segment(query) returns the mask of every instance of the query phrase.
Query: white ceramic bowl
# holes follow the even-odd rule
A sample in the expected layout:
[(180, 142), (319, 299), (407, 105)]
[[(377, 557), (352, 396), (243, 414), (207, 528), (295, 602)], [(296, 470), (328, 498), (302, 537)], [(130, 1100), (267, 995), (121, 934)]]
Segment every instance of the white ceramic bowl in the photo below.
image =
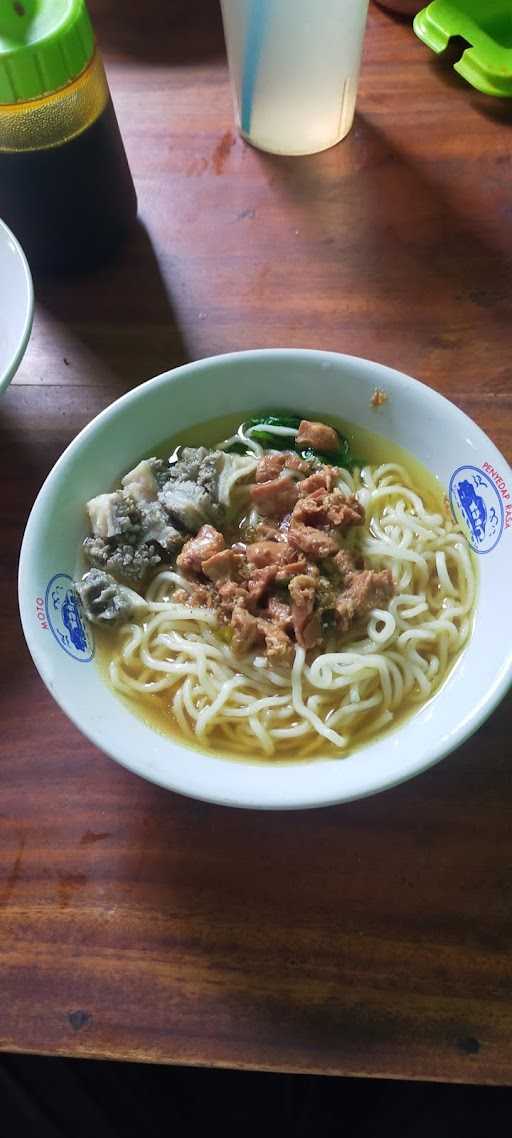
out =
[[(270, 808), (303, 808), (351, 800), (393, 786), (434, 764), (475, 731), (505, 693), (511, 677), (512, 613), (509, 590), (512, 543), (512, 477), (506, 462), (483, 432), (463, 413), (432, 390), (407, 376), (369, 361), (317, 351), (269, 350), (228, 355), (191, 363), (139, 386), (106, 409), (79, 434), (57, 463), (40, 492), (29, 519), (21, 553), (19, 591), (23, 627), (32, 656), (52, 695), (77, 726), (99, 747), (129, 769), (162, 786), (209, 801), (245, 807)], [(401, 726), (345, 759), (281, 765), (246, 763), (195, 752), (157, 734), (134, 716), (104, 683), (92, 659), (93, 644), (80, 625), (73, 628), (73, 605), (62, 617), (80, 542), (85, 535), (84, 502), (109, 486), (142, 455), (174, 433), (227, 412), (245, 413), (277, 405), (297, 411), (314, 409), (319, 419), (333, 414), (373, 430), (407, 447), (455, 493), (460, 480), (478, 478), (488, 517), (479, 540), (480, 583), (474, 633), (460, 661), (437, 696)], [(389, 399), (377, 412), (370, 404), (375, 386), (385, 389)]]
[(0, 219), (0, 395), (9, 384), (18, 368), (27, 346), (32, 326), (34, 301), (32, 280), (28, 264), (20, 244), (5, 224)]

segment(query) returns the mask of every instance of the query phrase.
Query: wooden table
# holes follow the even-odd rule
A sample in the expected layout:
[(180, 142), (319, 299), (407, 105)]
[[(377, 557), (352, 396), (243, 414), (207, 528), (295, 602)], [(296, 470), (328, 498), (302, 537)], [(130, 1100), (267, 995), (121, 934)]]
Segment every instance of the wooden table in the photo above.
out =
[(24, 644), (16, 609), (16, 565), (22, 531), (36, 491), (58, 455), (89, 419), (134, 384), (188, 359), (254, 346), (312, 346), (368, 356), (420, 377), (472, 415), (510, 457), (512, 416), (510, 364), (512, 224), (510, 120), (435, 62), (405, 24), (371, 7), (356, 125), (345, 143), (319, 157), (279, 160), (247, 148), (234, 133), (218, 8), (207, 0), (124, 2), (97, 0), (91, 3), (139, 196), (141, 225), (116, 264), (89, 278), (40, 284), (33, 339), (16, 380), (1, 402), (3, 683), (0, 824), (0, 1046), (10, 1050), (297, 1071), (501, 1083), (512, 1078), (512, 857), (510, 773), (511, 708), (503, 705), (478, 735), (438, 767), (390, 793), (337, 809), (280, 815), (222, 809), (175, 797), (127, 773), (87, 742), (60, 712), (38, 678)]

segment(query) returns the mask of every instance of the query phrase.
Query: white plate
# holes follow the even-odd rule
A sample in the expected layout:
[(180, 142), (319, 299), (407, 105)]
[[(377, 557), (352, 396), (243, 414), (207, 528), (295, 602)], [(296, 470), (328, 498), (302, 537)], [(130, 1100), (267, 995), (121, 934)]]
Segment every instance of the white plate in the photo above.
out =
[(5, 223), (0, 220), (0, 395), (11, 381), (18, 368), (27, 346), (32, 326), (34, 301), (33, 286), (30, 270), (24, 253), (19, 243)]
[[(456, 407), (429, 388), (400, 373), (365, 360), (317, 351), (270, 350), (241, 353), (195, 362), (143, 384), (111, 405), (81, 432), (54, 467), (36, 500), (26, 529), (20, 561), (19, 593), (23, 627), (30, 651), (47, 686), (65, 712), (92, 741), (127, 768), (160, 785), (205, 800), (252, 808), (305, 808), (355, 799), (392, 786), (431, 766), (473, 733), (503, 696), (511, 679), (512, 609), (510, 602), (510, 572), (512, 548), (512, 475), (504, 459), (484, 433)], [(175, 433), (228, 412), (241, 415), (276, 406), (290, 411), (315, 413), (319, 419), (335, 415), (370, 429), (406, 447), (437, 475), (445, 487), (476, 470), (499, 524), (486, 530), (479, 557), (479, 587), (473, 636), (439, 693), (400, 726), (346, 758), (282, 764), (252, 764), (194, 751), (160, 735), (134, 716), (105, 684), (92, 658), (94, 646), (89, 633), (70, 611), (70, 588), (80, 543), (87, 531), (84, 502), (109, 486), (153, 448)], [(370, 404), (376, 386), (385, 390), (389, 399), (377, 412)]]

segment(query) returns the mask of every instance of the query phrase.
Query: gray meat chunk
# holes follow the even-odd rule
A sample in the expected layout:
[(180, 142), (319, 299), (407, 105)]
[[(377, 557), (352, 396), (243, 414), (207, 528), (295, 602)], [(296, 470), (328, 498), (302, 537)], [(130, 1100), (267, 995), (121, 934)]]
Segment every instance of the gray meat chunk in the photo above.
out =
[(197, 482), (201, 465), (204, 460), (211, 452), (205, 447), (194, 448), (188, 447), (180, 447), (178, 450), (178, 457), (176, 461), (172, 461), (173, 456), (171, 456), (170, 464), (168, 471), (168, 479), (181, 482), (186, 481)]
[(190, 533), (196, 533), (202, 525), (213, 520), (218, 512), (212, 499), (205, 489), (193, 481), (175, 481), (169, 480), (159, 494), (159, 499), (172, 520)]
[(162, 561), (162, 555), (154, 544), (148, 544), (140, 546), (126, 542), (120, 542), (115, 539), (110, 541), (99, 538), (88, 537), (84, 540), (83, 547), (86, 560), (93, 566), (111, 573), (114, 577), (136, 581), (142, 581), (149, 570), (159, 565)]
[(112, 492), (101, 494), (88, 501), (86, 506), (90, 521), (93, 535), (103, 539), (107, 539), (129, 533), (136, 533), (138, 529), (138, 513), (133, 499), (122, 491), (117, 490)]
[(159, 500), (174, 521), (189, 532), (194, 533), (205, 523), (217, 520), (221, 511), (219, 505), (219, 481), (226, 457), (222, 452), (201, 447), (197, 448), (184, 447), (179, 450), (179, 456), (176, 462), (169, 467), (168, 479), (160, 491)]
[(139, 504), (141, 519), (141, 541), (145, 543), (157, 543), (166, 553), (171, 554), (178, 552), (187, 537), (175, 527), (169, 519), (168, 514), (159, 501)]
[(159, 501), (145, 502), (140, 501), (137, 510), (137, 524), (132, 526), (131, 531), (107, 537), (95, 536), (86, 538), (83, 544), (84, 552), (88, 563), (123, 580), (142, 581), (148, 572), (179, 551), (186, 538), (186, 534), (181, 533), (172, 522)]
[(84, 541), (84, 551), (88, 563), (120, 580), (142, 581), (150, 570), (174, 557), (181, 548), (188, 535), (197, 533), (203, 524), (219, 522), (225, 509), (219, 503), (219, 484), (226, 461), (225, 453), (202, 447), (179, 447), (167, 464), (156, 458), (143, 459), (122, 478), (123, 489), (99, 495), (87, 504), (93, 535)]
[(224, 466), (226, 457), (222, 451), (210, 451), (205, 455), (200, 464), (196, 482), (207, 491), (213, 501), (218, 502), (219, 498), (219, 478)]
[(146, 602), (135, 591), (119, 583), (108, 573), (93, 567), (79, 581), (75, 582), (75, 587), (80, 598), (86, 617), (90, 622), (100, 625), (112, 625), (129, 619), (137, 611), (146, 608)]
[(156, 500), (159, 487), (157, 476), (163, 469), (164, 463), (156, 458), (142, 459), (137, 465), (122, 478), (122, 485), (124, 489), (133, 499), (138, 506)]
[(183, 447), (177, 449), (178, 457), (176, 461), (172, 461), (172, 455), (168, 472), (168, 481), (177, 482), (194, 482), (201, 486), (211, 495), (213, 500), (218, 500), (218, 481), (227, 456), (223, 452), (202, 447), (195, 448)]

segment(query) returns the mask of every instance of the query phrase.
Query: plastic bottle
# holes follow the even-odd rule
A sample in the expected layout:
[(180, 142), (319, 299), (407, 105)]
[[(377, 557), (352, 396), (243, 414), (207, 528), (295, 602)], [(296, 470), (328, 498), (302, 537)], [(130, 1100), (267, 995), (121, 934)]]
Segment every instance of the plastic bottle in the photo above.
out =
[(0, 7), (0, 214), (20, 240), (32, 267), (37, 269), (78, 271), (104, 260), (115, 249), (136, 217), (137, 204), (135, 191), (101, 59), (95, 45), (94, 34), (84, 0), (4, 0)]

